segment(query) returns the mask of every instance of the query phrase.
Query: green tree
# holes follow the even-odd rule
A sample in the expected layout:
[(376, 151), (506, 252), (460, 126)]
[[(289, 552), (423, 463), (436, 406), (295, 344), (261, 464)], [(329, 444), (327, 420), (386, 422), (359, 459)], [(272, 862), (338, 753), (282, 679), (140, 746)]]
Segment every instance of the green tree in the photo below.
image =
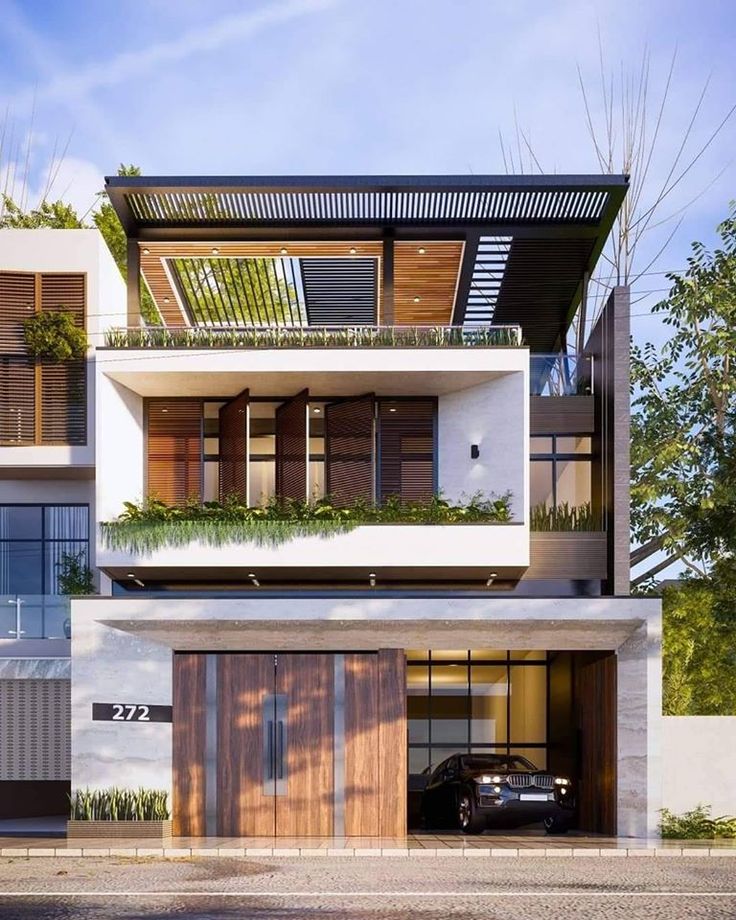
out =
[(632, 554), (632, 563), (642, 562), (664, 549), (666, 556), (633, 581), (636, 587), (677, 559), (701, 578), (714, 572), (716, 567), (726, 580), (736, 555), (736, 210), (732, 204), (731, 215), (719, 226), (720, 246), (711, 252), (702, 243), (694, 243), (685, 274), (668, 276), (673, 285), (667, 298), (654, 308), (672, 332), (660, 349), (651, 344), (632, 348), (632, 537), (641, 545)]
[(19, 207), (11, 197), (3, 194), (0, 212), (0, 228), (33, 229), (41, 228), (62, 229), (79, 229), (85, 226), (72, 206), (62, 201), (51, 202), (43, 201), (35, 208), (25, 211)]
[(728, 622), (718, 615), (717, 605), (720, 594), (716, 586), (706, 579), (684, 579), (679, 584), (666, 587), (663, 592), (663, 711), (665, 715), (736, 715), (736, 620), (732, 619)]

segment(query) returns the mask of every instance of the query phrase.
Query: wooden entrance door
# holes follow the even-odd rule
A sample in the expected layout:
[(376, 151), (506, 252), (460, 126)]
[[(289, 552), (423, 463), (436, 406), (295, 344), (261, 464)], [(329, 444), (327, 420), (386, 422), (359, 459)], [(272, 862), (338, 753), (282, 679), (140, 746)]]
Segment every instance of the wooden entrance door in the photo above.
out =
[(405, 661), (402, 649), (350, 654), (294, 653), (259, 654), (243, 653), (205, 654), (178, 653), (174, 656), (173, 809), (176, 835), (267, 836), (403, 836), (406, 829), (406, 760)]

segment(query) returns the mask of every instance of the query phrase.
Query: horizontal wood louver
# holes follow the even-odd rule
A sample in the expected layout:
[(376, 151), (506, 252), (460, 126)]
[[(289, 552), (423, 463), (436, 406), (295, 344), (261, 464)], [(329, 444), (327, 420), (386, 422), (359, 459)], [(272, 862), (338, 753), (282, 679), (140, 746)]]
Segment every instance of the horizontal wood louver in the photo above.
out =
[(84, 274), (58, 273), (41, 275), (41, 311), (46, 312), (67, 312), (72, 315), (77, 326), (84, 328), (85, 310), (85, 278)]
[(43, 444), (85, 445), (86, 438), (86, 362), (82, 360), (60, 364), (42, 362), (40, 366), (41, 382), (41, 440)]
[(0, 352), (4, 355), (25, 355), (27, 351), (23, 331), (23, 322), (35, 313), (35, 277), (32, 273), (0, 272)]
[(408, 400), (380, 400), (378, 413), (379, 435), (379, 491), (381, 503), (391, 496), (398, 496), (404, 501), (426, 501), (435, 493), (435, 429), (436, 403), (434, 399), (419, 398)]
[(25, 357), (0, 355), (0, 442), (7, 445), (33, 443), (35, 436), (35, 361)]
[(247, 482), (248, 450), (248, 415), (249, 393), (247, 389), (219, 409), (219, 497), (221, 502), (232, 497), (246, 503), (248, 499)]
[(276, 493), (280, 498), (305, 500), (307, 496), (307, 434), (308, 390), (304, 390), (276, 409), (275, 467), (276, 465)]
[(325, 472), (326, 492), (335, 505), (347, 505), (358, 499), (371, 503), (374, 498), (375, 469), (374, 464), (375, 442), (374, 430), (375, 398), (370, 394), (361, 397), (327, 405), (325, 409)]
[(202, 487), (202, 461), (201, 452), (202, 402), (198, 399), (149, 399), (147, 403), (147, 494), (171, 504), (178, 504), (191, 500), (201, 501)]

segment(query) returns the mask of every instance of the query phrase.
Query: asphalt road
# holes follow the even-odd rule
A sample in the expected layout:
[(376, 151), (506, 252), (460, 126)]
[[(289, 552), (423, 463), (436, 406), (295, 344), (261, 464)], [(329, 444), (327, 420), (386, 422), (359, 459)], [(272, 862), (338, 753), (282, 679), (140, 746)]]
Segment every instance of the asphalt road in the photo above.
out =
[(450, 917), (477, 920), (559, 920), (623, 918), (630, 920), (661, 918), (736, 918), (736, 858), (561, 858), (475, 859), (443, 858), (317, 859), (234, 859), (200, 858), (182, 860), (64, 859), (0, 859), (0, 918), (18, 920), (187, 920), (231, 920), (254, 917), (281, 920), (321, 917), (330, 920), (446, 920)]

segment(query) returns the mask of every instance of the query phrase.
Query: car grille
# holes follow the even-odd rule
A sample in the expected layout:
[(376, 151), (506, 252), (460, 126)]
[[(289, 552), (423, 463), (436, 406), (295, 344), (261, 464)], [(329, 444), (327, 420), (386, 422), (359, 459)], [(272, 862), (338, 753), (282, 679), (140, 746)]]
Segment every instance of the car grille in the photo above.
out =
[(543, 789), (550, 790), (554, 788), (554, 777), (550, 774), (544, 774), (540, 773), (532, 775), (520, 773), (516, 774), (508, 774), (507, 780), (510, 787), (516, 789), (523, 789), (532, 786)]

